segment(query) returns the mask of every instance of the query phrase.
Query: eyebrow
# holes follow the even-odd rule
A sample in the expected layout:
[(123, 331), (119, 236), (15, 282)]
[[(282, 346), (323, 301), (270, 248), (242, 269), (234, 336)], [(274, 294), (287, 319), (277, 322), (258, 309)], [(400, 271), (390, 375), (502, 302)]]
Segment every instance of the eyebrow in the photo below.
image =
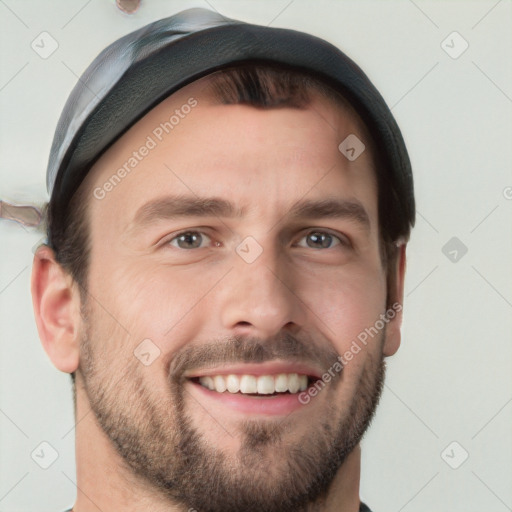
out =
[[(209, 217), (242, 218), (248, 210), (244, 207), (237, 207), (231, 202), (225, 199), (214, 197), (177, 196), (166, 196), (151, 201), (141, 206), (137, 211), (131, 224), (133, 228), (145, 227), (160, 220), (169, 220), (190, 217)], [(323, 218), (352, 220), (361, 225), (368, 232), (370, 228), (370, 221), (369, 216), (362, 204), (356, 200), (348, 200), (336, 198), (327, 198), (319, 200), (301, 200), (294, 204), (285, 216), (297, 219), (319, 219)]]

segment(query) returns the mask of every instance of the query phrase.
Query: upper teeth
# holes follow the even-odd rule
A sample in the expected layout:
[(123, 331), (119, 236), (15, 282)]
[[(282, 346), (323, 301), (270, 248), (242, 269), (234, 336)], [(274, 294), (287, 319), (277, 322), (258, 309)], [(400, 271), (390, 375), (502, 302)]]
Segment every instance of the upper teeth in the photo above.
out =
[(219, 392), (224, 392), (250, 394), (272, 394), (275, 392), (286, 392), (295, 393), (306, 390), (308, 386), (308, 376), (295, 373), (290, 374), (266, 375), (259, 376), (249, 375), (233, 375), (235, 374), (224, 375), (204, 376), (199, 378), (200, 384), (209, 389)]

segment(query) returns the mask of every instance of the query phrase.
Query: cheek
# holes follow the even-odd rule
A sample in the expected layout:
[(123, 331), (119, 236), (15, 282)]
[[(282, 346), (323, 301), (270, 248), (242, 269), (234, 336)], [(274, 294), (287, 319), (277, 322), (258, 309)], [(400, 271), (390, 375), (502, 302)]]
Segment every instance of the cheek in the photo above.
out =
[(331, 271), (323, 278), (318, 275), (304, 283), (303, 294), (306, 303), (312, 310), (318, 319), (317, 324), (325, 333), (339, 353), (343, 353), (360, 334), (375, 324), (381, 314), (385, 312), (386, 282), (382, 269), (365, 267), (365, 268), (348, 267), (337, 271)]
[[(116, 265), (108, 264), (102, 265), (102, 269), (95, 274), (95, 291), (107, 311), (99, 312), (114, 324), (119, 322), (127, 331), (116, 329), (117, 334), (131, 347), (132, 351), (145, 340), (151, 340), (163, 353), (174, 352), (196, 336), (201, 328), (201, 322), (208, 320), (203, 316), (209, 294), (226, 270), (212, 268), (208, 271), (200, 273), (192, 267), (173, 268), (147, 260), (144, 264), (127, 259), (118, 259)], [(110, 317), (115, 318), (115, 323)]]

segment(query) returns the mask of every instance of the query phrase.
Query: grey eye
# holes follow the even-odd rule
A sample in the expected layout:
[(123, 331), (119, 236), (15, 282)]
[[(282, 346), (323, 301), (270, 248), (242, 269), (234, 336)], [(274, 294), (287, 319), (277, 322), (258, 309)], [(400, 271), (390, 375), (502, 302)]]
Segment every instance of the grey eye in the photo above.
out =
[(187, 231), (179, 234), (169, 241), (169, 245), (170, 244), (181, 249), (193, 249), (200, 248), (202, 243), (204, 239), (211, 240), (208, 236), (198, 231)]
[(312, 231), (308, 233), (302, 238), (307, 240), (307, 246), (301, 245), (298, 246), (305, 247), (327, 249), (331, 248), (342, 243), (340, 239), (336, 236), (327, 232), (321, 231)]

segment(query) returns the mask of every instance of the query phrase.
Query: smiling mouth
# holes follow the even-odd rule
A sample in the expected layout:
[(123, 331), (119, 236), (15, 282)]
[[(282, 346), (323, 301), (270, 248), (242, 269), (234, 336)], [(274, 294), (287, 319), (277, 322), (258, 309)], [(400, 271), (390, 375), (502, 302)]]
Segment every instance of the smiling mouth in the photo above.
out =
[(273, 375), (256, 375), (246, 374), (238, 375), (232, 374), (222, 375), (224, 374), (195, 377), (189, 379), (194, 383), (198, 384), (207, 389), (219, 393), (233, 394), (255, 396), (275, 396), (287, 394), (295, 394), (306, 390), (313, 381), (315, 379), (305, 374), (291, 373), (281, 373)]

